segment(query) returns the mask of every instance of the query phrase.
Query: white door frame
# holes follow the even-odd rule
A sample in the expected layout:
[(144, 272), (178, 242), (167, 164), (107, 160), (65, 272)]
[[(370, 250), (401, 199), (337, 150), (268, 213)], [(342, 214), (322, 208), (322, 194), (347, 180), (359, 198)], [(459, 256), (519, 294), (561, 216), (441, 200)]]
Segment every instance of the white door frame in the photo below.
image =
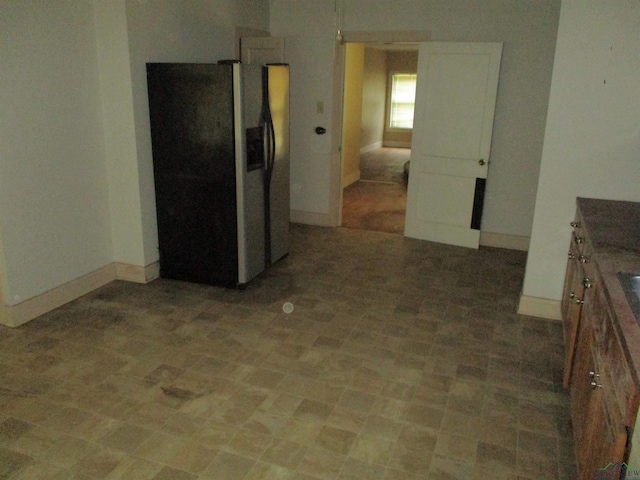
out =
[(342, 41), (336, 41), (336, 51), (334, 63), (334, 74), (333, 105), (340, 108), (334, 108), (331, 129), (331, 170), (330, 214), (332, 221), (332, 226), (342, 226), (342, 123), (344, 103), (345, 47), (345, 43), (414, 43), (427, 42), (431, 40), (431, 31), (342, 31)]

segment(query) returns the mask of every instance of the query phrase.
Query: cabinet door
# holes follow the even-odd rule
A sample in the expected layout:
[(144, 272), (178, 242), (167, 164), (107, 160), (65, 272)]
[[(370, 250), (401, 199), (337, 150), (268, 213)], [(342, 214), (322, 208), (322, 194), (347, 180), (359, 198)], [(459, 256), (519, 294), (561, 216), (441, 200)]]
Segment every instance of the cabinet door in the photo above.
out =
[[(601, 319), (603, 312), (600, 303), (602, 296), (598, 290), (592, 287), (585, 290), (586, 296), (583, 307), (577, 339), (573, 374), (571, 378), (570, 391), (576, 453), (576, 457), (580, 479), (607, 478), (620, 478), (615, 471), (617, 465), (626, 460), (627, 430), (616, 396), (616, 385), (611, 376), (609, 358), (602, 340)], [(595, 477), (594, 472), (604, 469), (607, 472)]]
[(603, 292), (599, 292), (595, 299), (596, 300), (594, 308), (588, 310), (596, 315), (596, 319), (600, 321), (596, 330), (596, 339), (601, 345), (601, 350), (607, 361), (607, 371), (612, 383), (613, 394), (616, 399), (617, 410), (624, 424), (633, 430), (640, 401), (636, 385), (633, 379), (633, 375), (626, 358), (622, 344), (613, 323), (615, 318), (610, 309)]
[(615, 406), (610, 404), (610, 383), (606, 382), (592, 392), (587, 416), (583, 419), (586, 424), (584, 441), (581, 447), (576, 446), (577, 451), (580, 448), (582, 453), (581, 458), (577, 457), (581, 479), (590, 480), (596, 478), (625, 478), (621, 476), (620, 465), (626, 460), (627, 430), (614, 410)]
[(584, 292), (584, 286), (583, 282), (584, 274), (575, 245), (572, 240), (569, 254), (564, 291), (562, 301), (562, 306), (565, 348), (565, 358), (563, 380), (564, 387), (568, 388), (572, 371), (578, 331)]
[(594, 341), (593, 330), (589, 324), (582, 322), (577, 338), (575, 358), (575, 366), (570, 385), (571, 407), (577, 459), (579, 467), (583, 462), (581, 457), (585, 455), (589, 442), (589, 434), (590, 412), (595, 409), (591, 405), (593, 389), (591, 382), (598, 381), (595, 362), (591, 348)]

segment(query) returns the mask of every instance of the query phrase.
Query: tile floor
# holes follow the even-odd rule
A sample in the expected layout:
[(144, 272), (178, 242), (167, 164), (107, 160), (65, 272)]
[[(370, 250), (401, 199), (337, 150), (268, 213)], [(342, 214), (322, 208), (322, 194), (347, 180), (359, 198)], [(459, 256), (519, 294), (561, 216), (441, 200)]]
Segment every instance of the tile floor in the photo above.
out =
[[(565, 480), (575, 478), (572, 437), (566, 394), (561, 389), (562, 341), (560, 324), (515, 314), (526, 254), (498, 249), (470, 250), (422, 242), (382, 233), (292, 225), (292, 253), (242, 292), (160, 279), (145, 285), (117, 282), (16, 329), (0, 327), (0, 478), (23, 479), (355, 479), (462, 479)], [(282, 312), (285, 301), (294, 304), (291, 314)]]

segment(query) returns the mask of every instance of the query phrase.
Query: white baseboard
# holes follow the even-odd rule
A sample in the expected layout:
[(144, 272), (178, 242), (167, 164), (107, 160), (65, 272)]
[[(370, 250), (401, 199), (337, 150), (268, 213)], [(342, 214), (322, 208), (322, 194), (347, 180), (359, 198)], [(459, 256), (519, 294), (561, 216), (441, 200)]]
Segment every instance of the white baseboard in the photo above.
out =
[(397, 148), (411, 148), (411, 142), (391, 141), (384, 141), (382, 145), (386, 147)]
[(5, 315), (3, 315), (2, 321), (4, 325), (12, 327), (17, 327), (33, 319), (80, 297), (114, 280), (115, 280), (115, 268), (113, 263), (95, 271), (15, 305), (3, 305)]
[(360, 170), (358, 170), (358, 171), (351, 174), (342, 178), (342, 187), (343, 189), (352, 184), (360, 180), (361, 174)]
[(159, 276), (159, 263), (156, 262), (145, 267), (119, 263), (113, 263), (22, 302), (15, 305), (8, 305), (0, 304), (0, 324), (11, 327), (17, 327), (44, 314), (93, 291), (117, 279), (140, 283), (147, 283)]
[(381, 148), (383, 144), (382, 141), (379, 141), (361, 148), (360, 151), (360, 155), (362, 155), (376, 150)]
[(502, 248), (523, 251), (528, 251), (530, 241), (530, 237), (503, 234), (487, 232), (480, 232), (480, 245), (484, 246)]
[(330, 214), (325, 214), (314, 212), (307, 212), (303, 211), (291, 210), (290, 213), (290, 221), (293, 223), (297, 223), (311, 225), (330, 227), (334, 227), (338, 226)]
[(145, 267), (134, 265), (115, 262), (116, 279), (138, 283), (146, 283), (159, 277), (159, 262), (155, 262)]
[(561, 304), (560, 300), (555, 300), (543, 298), (521, 295), (517, 314), (519, 314), (531, 316), (555, 320), (561, 320)]

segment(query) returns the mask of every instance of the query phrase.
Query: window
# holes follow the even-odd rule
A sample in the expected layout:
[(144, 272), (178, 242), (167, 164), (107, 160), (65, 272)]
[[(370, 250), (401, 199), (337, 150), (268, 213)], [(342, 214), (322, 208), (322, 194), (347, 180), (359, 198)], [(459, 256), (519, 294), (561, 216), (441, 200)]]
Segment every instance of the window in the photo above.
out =
[(388, 127), (398, 129), (413, 129), (413, 123), (417, 73), (391, 73), (391, 80), (389, 114), (389, 120)]

